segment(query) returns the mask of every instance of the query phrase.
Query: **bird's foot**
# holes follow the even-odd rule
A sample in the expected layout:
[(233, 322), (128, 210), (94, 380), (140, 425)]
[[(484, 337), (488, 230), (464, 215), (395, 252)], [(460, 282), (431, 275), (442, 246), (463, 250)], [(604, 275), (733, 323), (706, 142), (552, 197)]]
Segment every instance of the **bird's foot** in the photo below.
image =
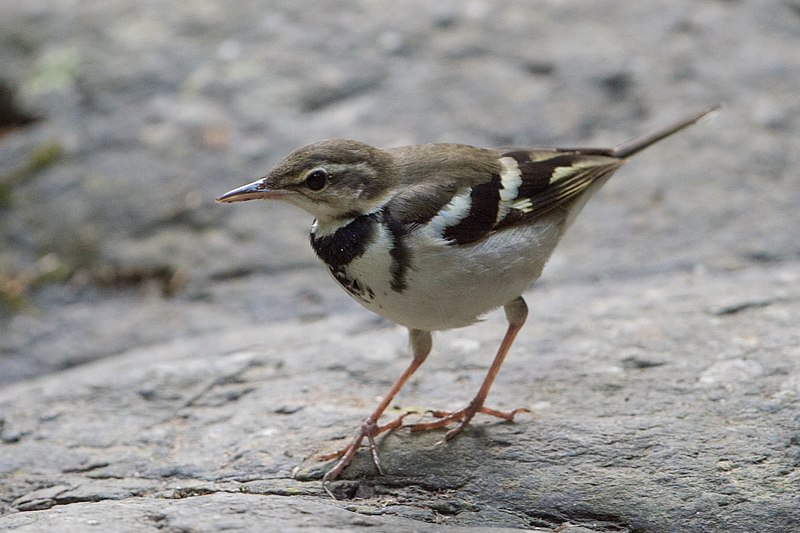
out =
[(451, 412), (452, 411), (434, 410), (429, 413), (438, 420), (428, 422), (424, 422), (413, 424), (407, 426), (412, 432), (443, 428), (454, 422), (460, 422), (457, 426), (446, 433), (444, 438), (445, 442), (451, 440), (463, 431), (472, 419), (477, 413), (481, 413), (496, 417), (508, 421), (512, 421), (517, 414), (531, 412), (526, 408), (518, 408), (511, 411), (501, 411), (483, 406), (474, 407), (472, 403), (464, 409)]
[(336, 452), (319, 457), (321, 461), (326, 461), (337, 459), (339, 460), (322, 478), (323, 487), (330, 496), (334, 497), (326, 485), (333, 481), (348, 467), (366, 437), (369, 445), (372, 461), (381, 476), (383, 473), (375, 439), (380, 434), (401, 427), (405, 418), (415, 411), (409, 411), (399, 416), (387, 423), (379, 426), (376, 421), (368, 417), (349, 444), (344, 448)]

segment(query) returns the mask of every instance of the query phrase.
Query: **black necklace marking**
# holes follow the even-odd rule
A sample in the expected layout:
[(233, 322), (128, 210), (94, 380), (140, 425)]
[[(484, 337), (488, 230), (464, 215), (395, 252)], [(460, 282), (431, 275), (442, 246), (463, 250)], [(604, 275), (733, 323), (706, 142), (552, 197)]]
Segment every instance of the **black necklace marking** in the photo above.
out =
[(376, 237), (376, 224), (382, 224), (392, 238), (390, 253), (392, 259), (390, 287), (396, 292), (401, 293), (407, 289), (406, 275), (411, 262), (411, 251), (405, 241), (407, 230), (402, 221), (395, 219), (385, 209), (374, 213), (357, 217), (349, 223), (339, 228), (333, 234), (317, 237), (314, 232), (310, 234), (310, 243), (316, 254), (328, 267), (335, 279), (350, 293), (360, 299), (368, 302), (374, 299), (374, 291), (362, 281), (355, 278), (347, 267), (351, 262), (364, 254)]
[(334, 267), (329, 265), (329, 270), (338, 283), (353, 296), (369, 304), (374, 299), (375, 295), (373, 290), (368, 286), (349, 274), (349, 272), (346, 266)]
[(346, 225), (339, 228), (332, 234), (320, 237), (316, 237), (314, 233), (310, 233), (310, 244), (320, 259), (333, 268), (343, 267), (362, 255), (372, 242), (375, 236), (375, 225), (378, 220), (377, 212), (369, 215), (359, 216)]
[(401, 293), (407, 289), (406, 274), (410, 264), (412, 255), (410, 249), (407, 245), (404, 238), (407, 233), (406, 226), (399, 220), (392, 217), (388, 212), (384, 211), (382, 219), (384, 225), (392, 237), (392, 246), (390, 253), (393, 260), (391, 268), (391, 272), (392, 280), (390, 284), (391, 288), (396, 292)]
[(378, 214), (359, 216), (346, 225), (339, 228), (332, 234), (321, 237), (317, 237), (312, 231), (310, 235), (311, 246), (322, 261), (326, 263), (331, 273), (338, 283), (354, 297), (367, 303), (371, 302), (375, 296), (373, 290), (363, 282), (352, 276), (347, 266), (354, 260), (364, 254), (375, 238), (375, 226), (378, 222)]

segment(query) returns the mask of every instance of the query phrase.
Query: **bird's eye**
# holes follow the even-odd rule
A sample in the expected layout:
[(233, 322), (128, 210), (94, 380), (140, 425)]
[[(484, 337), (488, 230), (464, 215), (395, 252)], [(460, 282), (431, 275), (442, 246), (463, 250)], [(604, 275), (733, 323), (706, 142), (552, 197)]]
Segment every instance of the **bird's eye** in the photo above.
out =
[(305, 184), (310, 190), (315, 191), (320, 191), (327, 185), (328, 179), (328, 175), (326, 171), (322, 169), (316, 169), (308, 174), (305, 180)]

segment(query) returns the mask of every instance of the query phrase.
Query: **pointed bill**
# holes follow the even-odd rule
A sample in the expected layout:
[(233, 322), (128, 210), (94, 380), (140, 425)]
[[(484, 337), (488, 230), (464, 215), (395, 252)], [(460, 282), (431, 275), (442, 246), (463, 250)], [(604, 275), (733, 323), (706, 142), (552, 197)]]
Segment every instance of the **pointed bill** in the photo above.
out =
[(289, 191), (281, 190), (269, 189), (266, 183), (266, 177), (227, 192), (216, 199), (217, 203), (229, 203), (257, 199), (279, 199), (291, 194)]

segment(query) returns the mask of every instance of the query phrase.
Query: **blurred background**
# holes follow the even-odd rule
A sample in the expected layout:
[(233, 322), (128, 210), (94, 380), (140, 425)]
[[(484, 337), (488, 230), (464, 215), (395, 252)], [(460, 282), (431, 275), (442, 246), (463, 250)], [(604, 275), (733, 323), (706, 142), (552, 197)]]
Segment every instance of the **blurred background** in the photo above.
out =
[(382, 145), (444, 141), (490, 146), (612, 145), (720, 101), (726, 107), (711, 119), (637, 157), (589, 204), (547, 268), (541, 283), (566, 283), (576, 279), (642, 276), (658, 272), (733, 269), (800, 259), (800, 99), (800, 3), (796, 0), (662, 0), (646, 2), (521, 1), (262, 1), (0, 0), (0, 383), (18, 381), (157, 342), (249, 324), (310, 322), (333, 313), (366, 313), (333, 284), (308, 247), (309, 215), (282, 204), (214, 205), (215, 196), (258, 177), (294, 147), (337, 135)]

